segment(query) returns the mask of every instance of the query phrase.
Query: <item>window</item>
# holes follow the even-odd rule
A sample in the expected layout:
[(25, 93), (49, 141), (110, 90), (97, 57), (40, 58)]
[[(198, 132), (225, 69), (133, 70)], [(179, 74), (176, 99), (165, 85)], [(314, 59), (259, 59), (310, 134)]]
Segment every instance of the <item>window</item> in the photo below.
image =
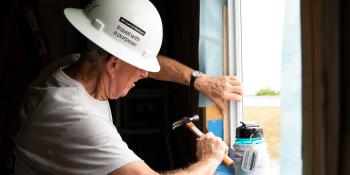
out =
[[(233, 56), (235, 66), (233, 74), (241, 77), (243, 81), (245, 93), (242, 104), (237, 103), (233, 109), (236, 113), (230, 116), (236, 116), (233, 123), (237, 124), (239, 120), (248, 121), (254, 121), (261, 125), (264, 129), (264, 135), (268, 148), (270, 160), (269, 174), (301, 174), (301, 83), (300, 29), (299, 6), (299, 2), (291, 0), (244, 0), (239, 2), (235, 1), (233, 7), (236, 14), (228, 17), (236, 19), (234, 25), (237, 30), (233, 30), (235, 47), (230, 49), (234, 52), (235, 56)], [(243, 108), (243, 112), (240, 115), (239, 108)], [(293, 83), (289, 82), (293, 79)]]
[(248, 121), (255, 121), (264, 128), (264, 135), (267, 146), (270, 159), (270, 174), (279, 174), (279, 164), (281, 120), (280, 96), (281, 86), (281, 63), (282, 55), (284, 8), (284, 1), (278, 0), (244, 0), (241, 7), (242, 23), (242, 66), (244, 82), (245, 94), (243, 102), (243, 120)]
[[(201, 0), (200, 40), (199, 44), (200, 70), (211, 75), (221, 75), (228, 68), (229, 75), (235, 75), (242, 79), (246, 94), (241, 102), (230, 102), (228, 119), (224, 117), (224, 136), (229, 135), (230, 146), (235, 141), (235, 130), (241, 120), (253, 120), (263, 126), (271, 160), (271, 174), (301, 174), (301, 75), (300, 22), (299, 1), (291, 0), (223, 0), (219, 1)], [(228, 16), (222, 15), (224, 20), (220, 18), (226, 8), (222, 8), (227, 2)], [(201, 106), (209, 106), (204, 99)], [(229, 56), (226, 63), (226, 57), (225, 53)], [(222, 64), (220, 57), (224, 58)], [(225, 122), (229, 125), (227, 130)], [(223, 72), (221, 65), (224, 65)]]

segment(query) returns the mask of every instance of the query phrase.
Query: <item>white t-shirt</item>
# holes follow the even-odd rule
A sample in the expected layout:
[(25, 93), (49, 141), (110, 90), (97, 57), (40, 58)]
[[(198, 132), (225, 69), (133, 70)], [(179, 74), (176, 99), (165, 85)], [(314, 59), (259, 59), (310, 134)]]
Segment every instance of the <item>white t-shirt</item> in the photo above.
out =
[(16, 157), (15, 174), (21, 175), (42, 174), (48, 175), (55, 174), (61, 175), (74, 174), (90, 174), (92, 175), (107, 174), (120, 167), (132, 162), (141, 160), (128, 147), (126, 143), (123, 141), (113, 123), (110, 109), (108, 101), (100, 101), (90, 96), (81, 84), (68, 76), (62, 71), (63, 68), (79, 59), (79, 55), (71, 55), (49, 66), (29, 88), (20, 113), (23, 119), (21, 129), (15, 140), (16, 147), (15, 152)]

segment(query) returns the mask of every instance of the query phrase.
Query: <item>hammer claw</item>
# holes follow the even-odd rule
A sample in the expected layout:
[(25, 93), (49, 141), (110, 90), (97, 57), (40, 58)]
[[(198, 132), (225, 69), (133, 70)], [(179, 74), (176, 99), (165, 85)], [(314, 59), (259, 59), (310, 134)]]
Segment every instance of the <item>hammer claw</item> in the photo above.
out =
[(197, 115), (195, 115), (191, 117), (185, 117), (173, 123), (172, 128), (174, 130), (178, 127), (184, 125), (185, 125), (190, 122), (192, 121), (196, 121), (199, 120), (199, 116)]
[(178, 121), (172, 124), (172, 130), (174, 130), (178, 127), (181, 126), (181, 121)]

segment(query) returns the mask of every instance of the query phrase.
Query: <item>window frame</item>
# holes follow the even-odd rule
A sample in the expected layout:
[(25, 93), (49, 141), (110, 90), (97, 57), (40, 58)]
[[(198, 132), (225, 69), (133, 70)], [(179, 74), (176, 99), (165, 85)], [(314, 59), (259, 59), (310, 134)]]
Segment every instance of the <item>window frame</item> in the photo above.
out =
[[(227, 49), (228, 59), (228, 75), (234, 75), (238, 77), (243, 83), (242, 62), (242, 37), (241, 14), (241, 0), (227, 0), (227, 11), (228, 17), (227, 15), (228, 25), (227, 33), (228, 39)], [(242, 121), (243, 117), (243, 97), (241, 101), (229, 101), (228, 112), (229, 118), (228, 116), (229, 130), (228, 128), (229, 133), (225, 133), (229, 135), (230, 141), (229, 145), (233, 146), (234, 142), (236, 133), (236, 129), (239, 125), (240, 121)]]

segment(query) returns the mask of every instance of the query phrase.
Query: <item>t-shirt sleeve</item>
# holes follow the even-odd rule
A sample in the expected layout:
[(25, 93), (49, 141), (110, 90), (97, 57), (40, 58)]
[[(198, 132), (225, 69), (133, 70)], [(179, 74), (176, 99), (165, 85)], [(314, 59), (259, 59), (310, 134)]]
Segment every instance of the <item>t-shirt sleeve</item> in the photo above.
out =
[(55, 155), (52, 159), (56, 159), (53, 164), (55, 169), (59, 171), (64, 171), (60, 174), (69, 174), (73, 172), (76, 174), (107, 174), (112, 171), (132, 162), (139, 161), (141, 160), (133, 151), (129, 149), (126, 143), (124, 142), (114, 126), (109, 122), (97, 117), (90, 117), (76, 122), (67, 129), (66, 135), (61, 137), (62, 138), (61, 142), (55, 151)]

